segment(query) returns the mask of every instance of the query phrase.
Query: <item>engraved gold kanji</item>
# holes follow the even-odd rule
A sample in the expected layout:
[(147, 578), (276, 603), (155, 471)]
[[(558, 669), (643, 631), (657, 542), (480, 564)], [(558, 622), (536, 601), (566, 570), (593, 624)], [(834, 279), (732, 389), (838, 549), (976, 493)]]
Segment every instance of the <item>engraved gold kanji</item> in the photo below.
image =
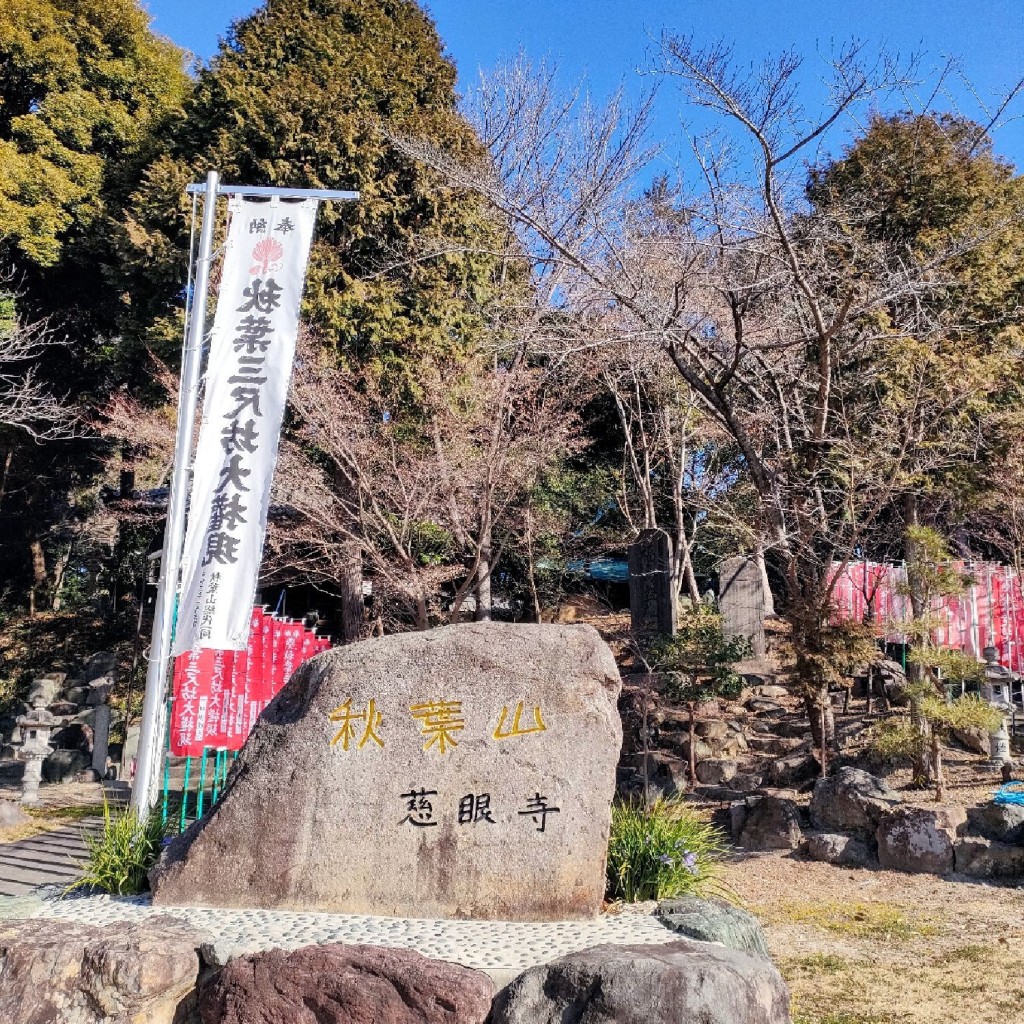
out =
[(508, 706), (503, 706), (498, 723), (492, 735), (494, 739), (498, 741), (518, 736), (546, 731), (547, 727), (542, 718), (540, 706), (534, 706), (532, 710), (533, 714), (534, 724), (528, 727), (522, 727), (521, 720), (524, 708), (524, 701), (519, 701), (512, 716), (511, 726), (506, 727), (509, 710)]
[(422, 702), (410, 706), (410, 712), (414, 718), (421, 722), (421, 734), (428, 738), (422, 749), (427, 750), (436, 745), (439, 753), (443, 755), (459, 744), (454, 734), (464, 729), (465, 721), (462, 715), (462, 701), (435, 700)]
[(356, 723), (362, 723), (362, 733), (355, 745), (356, 749), (362, 749), (370, 739), (383, 749), (384, 743), (377, 731), (382, 721), (382, 713), (377, 710), (374, 698), (370, 699), (365, 710), (361, 711), (352, 708), (352, 698), (350, 698), (329, 713), (329, 721), (341, 727), (329, 744), (333, 746), (340, 742), (343, 750), (349, 750), (350, 744), (359, 732)]

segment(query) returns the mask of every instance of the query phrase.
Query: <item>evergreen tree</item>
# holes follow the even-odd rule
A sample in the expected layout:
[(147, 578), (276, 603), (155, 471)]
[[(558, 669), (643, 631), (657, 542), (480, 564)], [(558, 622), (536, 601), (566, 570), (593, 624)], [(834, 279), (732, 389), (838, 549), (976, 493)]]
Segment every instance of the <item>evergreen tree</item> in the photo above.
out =
[(183, 122), (163, 155), (149, 167), (124, 230), (122, 256), (130, 276), (133, 310), (125, 329), (130, 341), (178, 340), (178, 294), (185, 266), (184, 185), (216, 167), (226, 181), (257, 185), (355, 189), (362, 195), (358, 203), (324, 203), (307, 279), (305, 318), (344, 360), (403, 382), (409, 394), (416, 395), (415, 374), (426, 359), (459, 351), (481, 326), (480, 308), (494, 280), (494, 259), (474, 254), (494, 247), (494, 226), (481, 199), (455, 191), (399, 152), (389, 139), (391, 133), (425, 138), (465, 158), (484, 159), (482, 147), (456, 110), (455, 72), (427, 15), (411, 0), (268, 0), (264, 7), (236, 23), (209, 67), (201, 72)]

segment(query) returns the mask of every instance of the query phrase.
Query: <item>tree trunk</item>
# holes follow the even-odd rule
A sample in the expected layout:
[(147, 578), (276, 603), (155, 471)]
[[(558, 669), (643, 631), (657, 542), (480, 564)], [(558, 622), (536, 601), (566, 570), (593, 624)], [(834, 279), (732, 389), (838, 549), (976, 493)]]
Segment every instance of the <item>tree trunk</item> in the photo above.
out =
[(937, 732), (933, 727), (931, 738), (931, 754), (936, 797), (936, 801), (940, 803), (945, 802), (946, 792), (941, 750), (940, 738)]
[(695, 787), (697, 782), (696, 772), (695, 733), (695, 706), (694, 702), (688, 702), (689, 719), (688, 726), (689, 750), (689, 769), (691, 789)]
[(37, 608), (37, 602), (44, 598), (48, 581), (45, 554), (41, 540), (33, 537), (29, 544), (32, 563), (33, 577), (33, 584), (29, 594), (29, 616), (34, 618)]
[(341, 604), (341, 639), (344, 644), (356, 642), (361, 638), (364, 620), (364, 603), (362, 585), (363, 568), (361, 544), (350, 541), (339, 545), (340, 574), (337, 583)]
[(492, 616), (491, 563), (491, 533), (489, 528), (481, 538), (481, 546), (480, 557), (476, 572), (476, 582), (475, 586), (476, 604), (474, 615), (474, 621), (490, 621)]
[(835, 749), (835, 723), (827, 685), (819, 688), (816, 693), (806, 693), (804, 697), (805, 710), (808, 716), (814, 745), (821, 759), (823, 775), (827, 773), (828, 752)]

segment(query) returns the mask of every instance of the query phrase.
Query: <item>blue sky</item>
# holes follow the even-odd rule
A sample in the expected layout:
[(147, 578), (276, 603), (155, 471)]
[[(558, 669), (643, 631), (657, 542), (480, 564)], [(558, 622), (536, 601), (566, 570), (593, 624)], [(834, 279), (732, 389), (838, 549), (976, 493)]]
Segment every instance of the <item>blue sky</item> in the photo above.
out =
[[(629, 93), (639, 93), (653, 81), (641, 73), (649, 65), (653, 39), (664, 27), (709, 42), (720, 40), (734, 44), (736, 59), (748, 64), (792, 46), (805, 57), (809, 102), (813, 102), (816, 80), (822, 66), (816, 54), (853, 37), (905, 54), (922, 54), (924, 68), (939, 67), (948, 56), (956, 57), (980, 98), (990, 104), (1024, 76), (1024, 0), (745, 0), (430, 0), (427, 6), (459, 71), (462, 84), (471, 84), (479, 68), (487, 68), (523, 49), (531, 58), (554, 60), (567, 86), (585, 75), (591, 92), (604, 97), (621, 83)], [(144, 0), (154, 19), (154, 28), (203, 59), (210, 57), (231, 20), (246, 14), (258, 5), (248, 0)], [(670, 87), (658, 93), (656, 129), (667, 141), (667, 161), (686, 150), (677, 94)], [(996, 132), (996, 149), (1024, 171), (1024, 96), (1010, 110), (1019, 116)], [(980, 108), (964, 85), (953, 82), (953, 98), (964, 114), (983, 120)]]

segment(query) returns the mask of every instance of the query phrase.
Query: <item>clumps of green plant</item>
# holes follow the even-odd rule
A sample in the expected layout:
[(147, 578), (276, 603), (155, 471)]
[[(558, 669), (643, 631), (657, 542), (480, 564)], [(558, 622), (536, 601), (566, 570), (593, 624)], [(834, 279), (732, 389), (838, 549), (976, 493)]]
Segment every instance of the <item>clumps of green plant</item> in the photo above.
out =
[(115, 814), (105, 803), (103, 832), (98, 836), (85, 835), (88, 852), (82, 876), (68, 889), (89, 888), (115, 895), (138, 895), (148, 887), (147, 874), (158, 859), (167, 829), (159, 814), (139, 815), (133, 810)]
[(726, 857), (729, 848), (724, 833), (710, 823), (701, 820), (680, 800), (659, 799), (648, 808), (634, 801), (616, 802), (612, 808), (612, 819), (607, 866), (607, 895), (610, 900), (630, 903), (720, 892), (724, 889), (717, 876), (717, 866)]
[(867, 752), (871, 762), (878, 766), (911, 761), (921, 744), (921, 736), (919, 731), (913, 727), (907, 718), (902, 717), (883, 720), (872, 727)]

